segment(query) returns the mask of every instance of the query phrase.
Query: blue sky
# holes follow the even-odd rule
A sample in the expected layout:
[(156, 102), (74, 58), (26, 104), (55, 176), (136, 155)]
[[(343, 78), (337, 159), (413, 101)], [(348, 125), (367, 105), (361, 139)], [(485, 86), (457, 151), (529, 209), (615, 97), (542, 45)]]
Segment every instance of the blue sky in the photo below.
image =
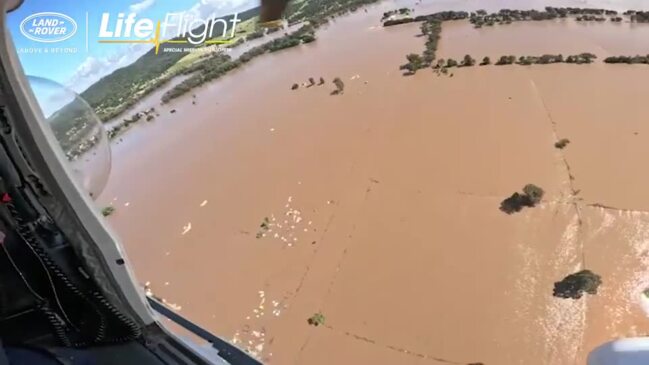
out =
[[(192, 12), (205, 18), (214, 13), (218, 17), (245, 10), (259, 5), (259, 0), (111, 0), (107, 1), (87, 0), (25, 0), (21, 7), (8, 15), (8, 22), (13, 41), (26, 74), (47, 78), (68, 86), (80, 93), (97, 80), (118, 68), (128, 65), (152, 47), (148, 44), (101, 44), (97, 43), (102, 13), (107, 12), (114, 18), (121, 12), (127, 14), (134, 11), (138, 18), (143, 17), (163, 21), (167, 12)], [(47, 44), (28, 39), (20, 31), (20, 23), (27, 17), (38, 12), (55, 12), (67, 15), (76, 21), (78, 29), (74, 36), (61, 42)], [(40, 49), (45, 48), (58, 48), (77, 49), (76, 53), (50, 54), (41, 54), (25, 52), (30, 49)], [(86, 50), (86, 14), (88, 14), (88, 47)]]

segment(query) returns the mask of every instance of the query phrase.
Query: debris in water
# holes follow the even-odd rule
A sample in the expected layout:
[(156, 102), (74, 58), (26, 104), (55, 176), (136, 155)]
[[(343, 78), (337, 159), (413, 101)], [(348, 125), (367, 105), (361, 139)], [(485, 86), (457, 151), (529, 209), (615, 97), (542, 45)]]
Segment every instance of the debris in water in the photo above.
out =
[(172, 309), (176, 311), (181, 311), (182, 308), (183, 307), (174, 303), (165, 302), (165, 304), (171, 308)]
[(275, 130), (275, 128), (270, 128), (270, 132), (274, 132)]
[(176, 113), (176, 109), (171, 109), (170, 112), (171, 114)]
[(190, 222), (188, 223), (184, 226), (183, 225), (183, 230), (181, 234), (184, 235), (190, 231), (192, 227), (192, 226)]
[(270, 221), (268, 217), (264, 217), (264, 218), (261, 224), (260, 225), (260, 231), (256, 234), (256, 238), (260, 238), (265, 237), (265, 233), (270, 230)]
[(130, 204), (130, 202), (127, 202), (123, 205), (126, 207), (128, 207)]
[(204, 200), (200, 205), (200, 207), (205, 207), (203, 206), (207, 205), (208, 201), (206, 200)]

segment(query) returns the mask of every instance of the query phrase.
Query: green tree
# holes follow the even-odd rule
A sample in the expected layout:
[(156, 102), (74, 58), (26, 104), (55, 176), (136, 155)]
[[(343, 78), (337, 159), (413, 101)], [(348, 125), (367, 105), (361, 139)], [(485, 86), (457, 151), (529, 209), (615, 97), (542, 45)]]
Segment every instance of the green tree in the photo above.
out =
[(462, 66), (467, 67), (474, 66), (476, 61), (471, 56), (467, 54), (468, 55), (465, 55), (462, 62)]
[(413, 54), (408, 54), (406, 57), (408, 61), (408, 64), (406, 64), (406, 68), (412, 73), (414, 73), (423, 66), (423, 60), (421, 56), (417, 54), (411, 53)]
[(104, 217), (106, 217), (114, 213), (115, 209), (113, 206), (107, 206), (102, 209), (101, 212)]
[(566, 147), (570, 142), (570, 140), (566, 138), (562, 138), (554, 144), (555, 148), (560, 149), (562, 149)]
[(601, 276), (596, 274), (589, 270), (583, 270), (576, 273), (570, 274), (560, 281), (554, 283), (553, 296), (566, 299), (580, 299), (583, 295), (583, 293), (587, 293), (593, 295), (597, 294), (598, 287), (602, 284)]
[(544, 194), (544, 193), (543, 189), (533, 184), (528, 184), (523, 188), (523, 192), (529, 197), (533, 205), (538, 204), (541, 200)]

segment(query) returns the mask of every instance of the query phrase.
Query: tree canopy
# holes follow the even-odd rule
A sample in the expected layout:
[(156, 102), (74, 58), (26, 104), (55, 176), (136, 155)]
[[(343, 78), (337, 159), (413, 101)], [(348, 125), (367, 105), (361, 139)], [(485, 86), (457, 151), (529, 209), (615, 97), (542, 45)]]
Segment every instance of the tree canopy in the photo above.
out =
[(601, 277), (589, 270), (583, 270), (576, 273), (570, 274), (560, 281), (554, 283), (553, 296), (566, 299), (578, 299), (582, 297), (584, 293), (587, 293), (593, 295), (597, 294), (598, 287), (602, 284)]

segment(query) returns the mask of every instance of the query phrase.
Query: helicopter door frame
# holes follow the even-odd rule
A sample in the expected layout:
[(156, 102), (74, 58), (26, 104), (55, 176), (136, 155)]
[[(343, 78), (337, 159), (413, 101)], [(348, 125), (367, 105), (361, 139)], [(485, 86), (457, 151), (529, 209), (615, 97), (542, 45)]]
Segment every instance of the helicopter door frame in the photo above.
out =
[(53, 197), (48, 202), (54, 206), (46, 207), (59, 227), (70, 240), (77, 253), (83, 252), (83, 259), (91, 258), (102, 262), (91, 266), (91, 274), (109, 300), (119, 309), (130, 315), (137, 322), (144, 326), (155, 323), (153, 311), (146, 303), (144, 292), (136, 287), (136, 282), (121, 244), (114, 233), (104, 223), (95, 210), (89, 196), (83, 193), (64, 161), (63, 151), (54, 147), (59, 145), (41, 114), (39, 105), (30, 87), (16, 53), (6, 22), (6, 12), (3, 5), (0, 15), (0, 29), (4, 29), (3, 37), (0, 41), (0, 77), (5, 77), (4, 84), (9, 86), (9, 90), (0, 90), (0, 95), (4, 101), (13, 124), (9, 134), (3, 134), (0, 138), (16, 143), (25, 156), (11, 156), (25, 161), (15, 165), (23, 176), (34, 175)]

